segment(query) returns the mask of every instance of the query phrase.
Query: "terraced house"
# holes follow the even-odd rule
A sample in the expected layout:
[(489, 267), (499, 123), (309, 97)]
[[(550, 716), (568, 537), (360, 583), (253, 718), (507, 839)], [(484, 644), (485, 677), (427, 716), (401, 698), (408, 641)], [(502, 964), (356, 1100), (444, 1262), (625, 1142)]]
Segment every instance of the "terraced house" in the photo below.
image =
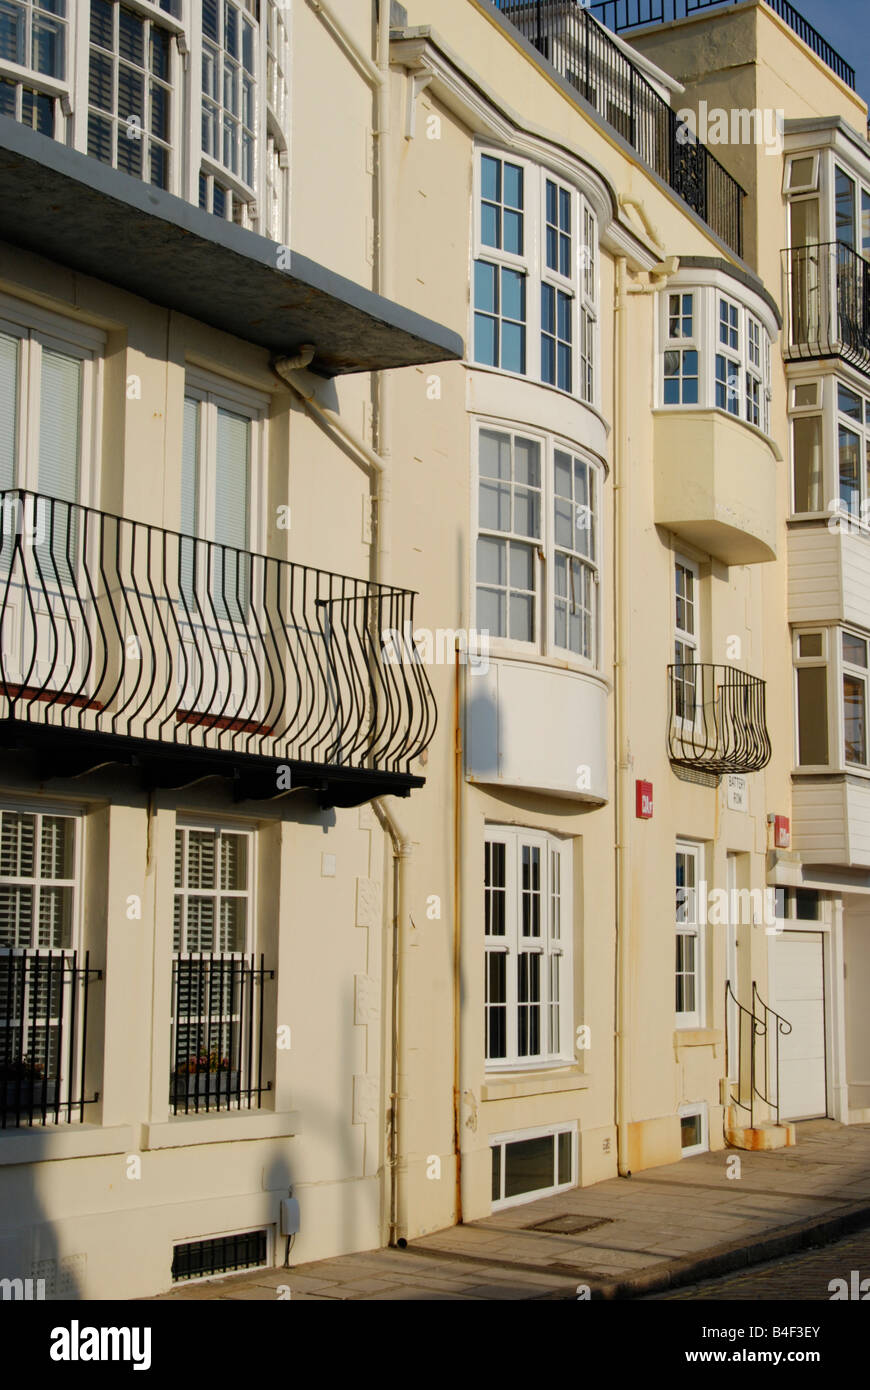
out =
[(759, 0), (712, 4), (486, 0), (284, 0), (9, 0), (0, 16), (0, 331), (3, 521), (0, 549), (0, 1274), (45, 1280), (49, 1297), (127, 1298), (256, 1265), (362, 1250), (710, 1148), (788, 1144), (804, 1116), (867, 1120), (868, 862), (862, 838), (869, 624), (862, 592), (870, 429), (870, 145), (852, 70), (790, 6)]

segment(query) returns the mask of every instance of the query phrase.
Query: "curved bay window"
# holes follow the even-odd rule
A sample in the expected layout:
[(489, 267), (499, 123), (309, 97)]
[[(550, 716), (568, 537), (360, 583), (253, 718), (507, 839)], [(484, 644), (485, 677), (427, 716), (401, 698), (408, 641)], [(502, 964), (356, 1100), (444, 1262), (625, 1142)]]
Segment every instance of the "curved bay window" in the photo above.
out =
[(476, 621), (478, 629), (514, 644), (523, 644), (542, 654), (554, 651), (567, 652), (587, 662), (597, 664), (599, 555), (597, 534), (600, 478), (599, 467), (583, 454), (558, 439), (528, 431), (481, 426), (478, 437), (478, 536), (476, 562)]
[(597, 221), (586, 197), (563, 180), (527, 160), (481, 152), (476, 163), (473, 289), (475, 362), (532, 378), (593, 404), (596, 396), (597, 318)]
[(660, 404), (665, 407), (691, 407), (697, 409), (719, 409), (767, 433), (769, 429), (771, 333), (759, 314), (730, 293), (715, 286), (676, 284), (661, 295), (659, 327), (662, 345)]

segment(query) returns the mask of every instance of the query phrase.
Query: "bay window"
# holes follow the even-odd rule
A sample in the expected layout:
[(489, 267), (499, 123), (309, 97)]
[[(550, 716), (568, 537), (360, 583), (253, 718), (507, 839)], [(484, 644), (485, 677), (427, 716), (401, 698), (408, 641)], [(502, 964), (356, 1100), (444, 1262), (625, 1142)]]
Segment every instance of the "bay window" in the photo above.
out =
[(597, 321), (597, 223), (591, 208), (579, 192), (534, 164), (482, 152), (477, 165), (476, 188), (475, 253), (473, 272), (473, 349), (475, 362), (524, 376), (528, 375), (590, 403), (594, 400)]
[(797, 381), (792, 384), (790, 405), (792, 461), (793, 509), (795, 515), (829, 513), (831, 529), (864, 532), (870, 519), (870, 395), (840, 376), (829, 375), (821, 380)]
[(842, 770), (870, 768), (868, 749), (868, 683), (870, 679), (870, 633), (849, 628), (834, 627), (800, 631), (795, 634), (793, 657), (795, 669), (797, 713), (797, 766), (802, 767), (822, 767)]
[(679, 283), (661, 295), (659, 329), (662, 352), (660, 404), (665, 407), (692, 407), (698, 409), (719, 409), (767, 433), (769, 429), (771, 331), (757, 312), (711, 285), (684, 286)]
[(538, 652), (566, 651), (594, 665), (597, 661), (598, 625), (598, 467), (590, 459), (557, 438), (519, 430), (481, 426), (478, 433), (478, 535), (476, 557), (476, 626), (493, 637), (527, 645)]
[(163, 189), (170, 188), (172, 69), (174, 58), (171, 34), (160, 23), (122, 5), (103, 0), (90, 0), (90, 35), (87, 150), (90, 156)]
[(545, 833), (513, 828), (489, 827), (484, 846), (485, 1052), (488, 1067), (521, 1066), (572, 1060), (572, 953), (571, 858), (569, 844)]
[[(248, 204), (253, 202), (256, 177), (255, 160), (258, 30), (255, 20), (257, 9), (252, 0), (202, 0), (202, 151), (204, 162), (200, 180), (200, 204), (211, 211), (247, 225), (254, 217)], [(232, 176), (230, 180), (221, 177), (221, 171)]]

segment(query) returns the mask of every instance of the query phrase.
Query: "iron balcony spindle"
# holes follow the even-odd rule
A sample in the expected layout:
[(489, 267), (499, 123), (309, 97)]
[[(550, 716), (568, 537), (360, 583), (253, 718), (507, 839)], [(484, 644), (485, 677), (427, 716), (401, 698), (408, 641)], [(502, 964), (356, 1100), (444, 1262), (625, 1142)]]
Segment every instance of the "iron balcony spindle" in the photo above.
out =
[(704, 144), (697, 140), (642, 72), (615, 43), (607, 29), (589, 9), (573, 0), (492, 0), (496, 8), (516, 26), (550, 64), (557, 70), (641, 156), (647, 164), (740, 256), (743, 250), (743, 203), (745, 191)]
[(788, 248), (782, 252), (785, 284), (784, 302), (787, 316), (787, 331), (784, 336), (784, 354), (792, 360), (839, 356), (866, 371), (870, 362), (870, 262), (853, 248), (839, 241)]
[(700, 663), (677, 663), (668, 666), (669, 711), (668, 722), (668, 749), (671, 762), (677, 765), (714, 774), (743, 774), (761, 770), (771, 759), (771, 745), (766, 723), (765, 681), (732, 667)]
[(98, 1095), (86, 1096), (87, 1030), (89, 988), (92, 981), (102, 979), (102, 971), (90, 967), (89, 951), (80, 967), (76, 950), (5, 948), (0, 953), (0, 1128), (53, 1124), (84, 1118), (84, 1106), (96, 1102)]
[[(382, 650), (385, 619), (402, 628), (413, 623), (413, 595), (407, 591), (256, 554), (21, 490), (0, 493), (4, 528), (0, 543), (0, 620), (5, 638), (0, 654), (0, 720), (117, 739), (133, 738), (156, 749), (160, 745), (411, 778), (411, 765), (431, 740), (435, 725), (435, 702), (426, 672), (413, 650), (398, 666), (386, 661)], [(29, 507), (37, 517), (36, 537), (29, 534), (23, 513)]]
[(173, 1039), (169, 1100), (176, 1115), (259, 1107), (263, 1094), (272, 1088), (272, 1080), (264, 1080), (264, 983), (275, 979), (275, 971), (266, 968), (263, 953), (258, 957), (224, 950), (175, 954), (172, 977), (172, 1027)]

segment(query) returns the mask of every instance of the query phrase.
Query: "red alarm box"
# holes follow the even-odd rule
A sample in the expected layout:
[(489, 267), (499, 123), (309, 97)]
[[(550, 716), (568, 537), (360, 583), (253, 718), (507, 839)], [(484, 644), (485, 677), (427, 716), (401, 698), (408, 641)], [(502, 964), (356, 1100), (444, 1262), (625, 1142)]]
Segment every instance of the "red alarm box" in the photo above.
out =
[(636, 780), (636, 818), (647, 819), (653, 818), (653, 783), (646, 781)]
[(786, 849), (790, 848), (790, 822), (787, 817), (780, 815), (774, 815), (773, 819), (774, 829), (774, 847), (778, 849)]

